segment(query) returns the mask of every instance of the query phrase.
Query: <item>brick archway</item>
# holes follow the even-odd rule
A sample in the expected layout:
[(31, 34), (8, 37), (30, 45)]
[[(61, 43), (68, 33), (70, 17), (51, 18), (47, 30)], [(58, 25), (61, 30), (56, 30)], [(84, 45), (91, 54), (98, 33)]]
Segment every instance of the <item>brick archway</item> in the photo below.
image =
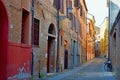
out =
[(8, 18), (6, 10), (4, 5), (2, 1), (0, 0), (0, 12), (1, 10), (0, 15), (0, 80), (7, 80), (7, 53), (8, 49), (7, 51), (8, 43)]
[(56, 42), (55, 44), (56, 33), (54, 24), (51, 23), (48, 30), (48, 35), (49, 33), (48, 38), (48, 49), (47, 54), (48, 52), (47, 61), (47, 73), (53, 73), (55, 68), (55, 64), (54, 66), (55, 62), (55, 48)]

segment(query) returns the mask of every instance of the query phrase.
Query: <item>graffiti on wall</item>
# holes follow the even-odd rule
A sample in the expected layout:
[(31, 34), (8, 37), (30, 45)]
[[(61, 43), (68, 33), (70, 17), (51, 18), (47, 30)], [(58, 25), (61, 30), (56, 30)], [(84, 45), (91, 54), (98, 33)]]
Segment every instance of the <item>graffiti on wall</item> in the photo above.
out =
[(11, 77), (8, 77), (8, 80), (19, 79), (26, 79), (31, 77), (31, 74), (27, 71), (30, 71), (28, 67), (26, 66), (29, 65), (29, 61), (25, 63), (24, 62), (23, 66), (18, 68), (17, 71), (18, 69), (18, 74), (15, 75)]

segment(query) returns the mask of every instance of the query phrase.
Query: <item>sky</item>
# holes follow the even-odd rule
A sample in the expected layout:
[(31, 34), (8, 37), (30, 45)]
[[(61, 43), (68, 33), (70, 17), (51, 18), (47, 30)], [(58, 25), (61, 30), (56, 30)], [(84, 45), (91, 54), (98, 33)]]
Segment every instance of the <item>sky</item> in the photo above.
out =
[(86, 2), (87, 7), (88, 11), (88, 13), (92, 14), (93, 15), (94, 15), (96, 21), (95, 25), (99, 27), (99, 25), (101, 25), (105, 18), (106, 17), (108, 16), (108, 12), (107, 1), (105, 0), (85, 0)]

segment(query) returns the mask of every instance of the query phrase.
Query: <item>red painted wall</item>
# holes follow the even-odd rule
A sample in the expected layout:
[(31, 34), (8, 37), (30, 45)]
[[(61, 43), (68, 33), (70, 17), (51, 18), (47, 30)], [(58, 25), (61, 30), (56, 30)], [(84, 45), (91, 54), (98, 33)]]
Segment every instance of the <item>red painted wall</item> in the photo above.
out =
[(4, 5), (2, 1), (0, 0), (0, 12), (1, 10), (0, 15), (0, 80), (7, 80), (7, 55), (8, 49), (7, 51), (8, 47), (8, 18), (6, 10)]
[(18, 79), (24, 78), (28, 77), (28, 74), (30, 77), (31, 71), (31, 55), (32, 49), (30, 45), (24, 44), (13, 43), (9, 43), (8, 52), (9, 50), (8, 55), (8, 71), (7, 75), (8, 73), (8, 78), (11, 79), (15, 78)]

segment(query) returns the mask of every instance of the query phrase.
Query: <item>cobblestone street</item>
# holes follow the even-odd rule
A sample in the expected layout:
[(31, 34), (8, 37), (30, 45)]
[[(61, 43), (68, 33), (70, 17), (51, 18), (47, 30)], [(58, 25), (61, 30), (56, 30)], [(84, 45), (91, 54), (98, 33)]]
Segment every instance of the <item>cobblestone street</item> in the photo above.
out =
[(120, 80), (120, 22), (120, 0), (0, 0), (0, 40), (0, 80)]
[(46, 79), (49, 80), (117, 80), (112, 76), (114, 75), (110, 72), (108, 72), (104, 71), (104, 68), (103, 67), (105, 59), (101, 58), (95, 58), (95, 59), (89, 62), (78, 68), (76, 68), (70, 71), (66, 72), (62, 74), (60, 74), (56, 76), (55, 76), (52, 78)]

